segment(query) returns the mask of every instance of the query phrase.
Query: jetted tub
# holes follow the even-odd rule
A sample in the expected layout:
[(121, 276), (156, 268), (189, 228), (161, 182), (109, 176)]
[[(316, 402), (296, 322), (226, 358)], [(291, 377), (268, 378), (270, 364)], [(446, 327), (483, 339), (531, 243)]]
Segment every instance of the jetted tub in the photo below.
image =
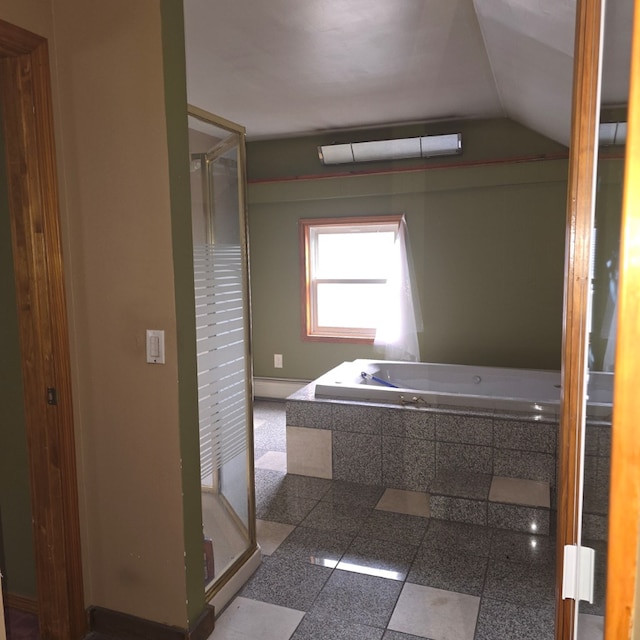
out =
[[(315, 397), (368, 402), (435, 407), (469, 407), (493, 410), (559, 413), (561, 393), (560, 371), (532, 370), (443, 364), (366, 360), (362, 359), (343, 363), (315, 380)], [(596, 372), (590, 374), (587, 414), (593, 416), (611, 415), (613, 374)]]

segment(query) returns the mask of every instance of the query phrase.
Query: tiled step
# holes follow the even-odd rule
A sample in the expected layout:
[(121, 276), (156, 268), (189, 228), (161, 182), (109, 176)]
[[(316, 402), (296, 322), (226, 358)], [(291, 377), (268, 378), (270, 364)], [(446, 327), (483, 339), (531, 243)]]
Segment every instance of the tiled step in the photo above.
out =
[(550, 514), (550, 490), (549, 483), (455, 471), (448, 471), (437, 474), (430, 486), (430, 512), (432, 518), (455, 521), (506, 529), (548, 535)]

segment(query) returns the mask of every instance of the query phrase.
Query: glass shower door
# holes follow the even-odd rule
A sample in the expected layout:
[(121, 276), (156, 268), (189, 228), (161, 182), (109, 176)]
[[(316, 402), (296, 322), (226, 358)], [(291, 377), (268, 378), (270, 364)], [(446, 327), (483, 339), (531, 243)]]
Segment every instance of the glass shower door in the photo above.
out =
[(190, 107), (189, 114), (189, 140), (190, 148), (198, 384), (198, 397), (203, 524), (205, 544), (205, 587), (213, 593), (222, 578), (255, 549), (255, 525), (253, 491), (251, 376), (249, 353), (249, 313), (246, 222), (244, 208), (244, 130)]

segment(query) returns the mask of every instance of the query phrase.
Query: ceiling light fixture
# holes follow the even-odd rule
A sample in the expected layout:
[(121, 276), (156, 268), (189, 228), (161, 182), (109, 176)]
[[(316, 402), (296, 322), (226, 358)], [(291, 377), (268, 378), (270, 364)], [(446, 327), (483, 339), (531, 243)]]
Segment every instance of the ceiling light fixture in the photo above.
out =
[(326, 165), (414, 158), (422, 158), (447, 155), (459, 155), (462, 151), (462, 133), (425, 136), (419, 137), (352, 143), (318, 146), (319, 161)]

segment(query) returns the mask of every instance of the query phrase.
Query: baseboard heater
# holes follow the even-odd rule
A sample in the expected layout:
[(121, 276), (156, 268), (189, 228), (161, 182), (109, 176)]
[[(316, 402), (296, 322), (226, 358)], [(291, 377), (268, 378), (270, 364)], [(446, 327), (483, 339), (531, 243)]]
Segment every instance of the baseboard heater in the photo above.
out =
[(254, 391), (254, 397), (258, 399), (279, 399), (283, 400), (300, 389), (307, 385), (311, 381), (292, 379), (270, 378), (254, 377), (253, 381)]

